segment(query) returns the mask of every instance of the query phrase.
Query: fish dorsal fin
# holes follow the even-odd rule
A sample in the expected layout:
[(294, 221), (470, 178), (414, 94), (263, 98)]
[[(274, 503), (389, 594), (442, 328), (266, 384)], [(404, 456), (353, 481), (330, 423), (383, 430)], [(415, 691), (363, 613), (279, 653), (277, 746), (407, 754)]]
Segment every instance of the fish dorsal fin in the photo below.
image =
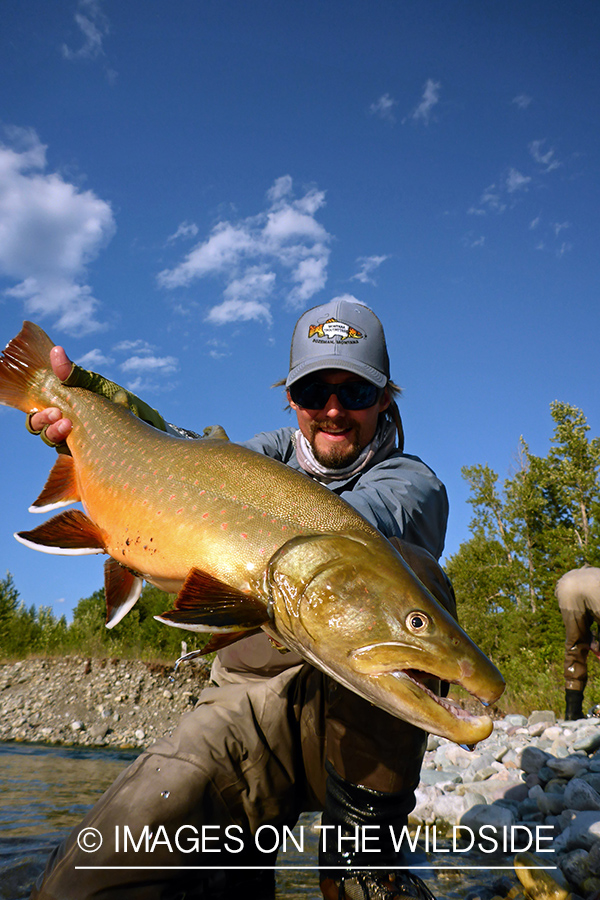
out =
[(105, 563), (104, 572), (106, 607), (106, 628), (112, 628), (118, 624), (134, 605), (140, 596), (144, 580), (139, 576), (110, 557)]
[(81, 499), (76, 481), (74, 460), (70, 455), (60, 454), (51, 470), (45, 485), (42, 491), (36, 500), (29, 508), (30, 512), (44, 513), (72, 503), (77, 502)]
[(217, 439), (222, 440), (229, 441), (229, 438), (225, 430), (222, 426), (218, 425), (214, 425), (210, 426), (207, 426), (203, 431), (202, 437), (205, 439)]
[(245, 631), (259, 627), (269, 620), (265, 604), (255, 597), (226, 584), (208, 573), (193, 567), (189, 572), (182, 588), (177, 597), (174, 609), (155, 617), (159, 622), (194, 631), (223, 633)]
[(64, 555), (77, 555), (96, 554), (106, 552), (104, 536), (99, 528), (82, 512), (78, 510), (69, 510), (54, 517), (34, 529), (15, 534), (16, 540), (34, 549), (51, 554)]

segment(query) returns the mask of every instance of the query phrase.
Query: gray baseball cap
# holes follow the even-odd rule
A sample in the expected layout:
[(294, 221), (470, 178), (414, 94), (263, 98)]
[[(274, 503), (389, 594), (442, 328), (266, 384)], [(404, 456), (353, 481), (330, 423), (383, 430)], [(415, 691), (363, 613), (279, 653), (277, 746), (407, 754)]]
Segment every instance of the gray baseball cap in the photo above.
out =
[(370, 308), (355, 300), (339, 298), (309, 310), (301, 316), (295, 327), (292, 339), (290, 359), (290, 369), (286, 382), (286, 387), (308, 374), (325, 369), (341, 369), (355, 374), (381, 388), (389, 381), (389, 360), (383, 328), (380, 321)]

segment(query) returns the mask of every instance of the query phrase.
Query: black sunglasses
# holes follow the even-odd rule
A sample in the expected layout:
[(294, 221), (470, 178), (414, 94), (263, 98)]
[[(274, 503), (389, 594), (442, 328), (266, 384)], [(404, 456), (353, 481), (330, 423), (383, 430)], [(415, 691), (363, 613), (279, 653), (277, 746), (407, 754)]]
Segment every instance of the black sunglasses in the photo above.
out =
[(364, 381), (351, 381), (338, 384), (331, 384), (311, 379), (308, 376), (293, 383), (289, 389), (290, 396), (294, 403), (305, 409), (312, 410), (320, 410), (324, 408), (330, 396), (334, 394), (345, 409), (352, 411), (362, 410), (372, 407), (377, 401), (382, 391), (374, 384)]

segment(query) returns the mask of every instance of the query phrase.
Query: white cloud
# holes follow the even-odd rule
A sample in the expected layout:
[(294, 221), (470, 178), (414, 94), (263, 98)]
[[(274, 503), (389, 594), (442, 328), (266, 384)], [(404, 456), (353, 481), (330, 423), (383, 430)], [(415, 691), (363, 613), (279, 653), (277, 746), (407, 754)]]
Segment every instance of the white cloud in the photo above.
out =
[(546, 140), (536, 140), (529, 143), (529, 148), (531, 155), (537, 164), (543, 167), (545, 173), (548, 173), (556, 169), (562, 165), (558, 160), (554, 158), (554, 149), (552, 148), (545, 152), (542, 152), (542, 147)]
[(139, 355), (130, 357), (120, 365), (120, 369), (124, 372), (154, 373), (159, 372), (163, 374), (170, 374), (178, 370), (177, 358), (171, 356), (163, 357), (159, 357), (146, 355), (140, 356)]
[(96, 348), (76, 359), (77, 364), (87, 369), (94, 371), (103, 369), (114, 364), (114, 359), (107, 357), (100, 349)]
[(532, 181), (531, 177), (522, 175), (518, 170), (511, 168), (505, 182), (508, 193), (513, 193), (520, 190), (526, 190), (528, 184)]
[(92, 191), (82, 191), (55, 173), (46, 173), (46, 149), (33, 130), (12, 128), (6, 130), (8, 142), (0, 144), (0, 275), (19, 283), (5, 290), (6, 295), (22, 301), (29, 316), (53, 316), (58, 327), (73, 334), (89, 333), (102, 327), (96, 317), (99, 302), (93, 297), (91, 288), (84, 282), (87, 266), (111, 238), (116, 228), (110, 204), (96, 196)]
[(473, 206), (468, 209), (468, 214), (481, 215), (486, 215), (487, 212), (494, 212), (499, 214), (505, 211), (507, 206), (502, 197), (502, 191), (494, 182), (484, 190), (481, 196), (477, 207)]
[(235, 300), (227, 300), (211, 309), (206, 316), (207, 321), (218, 325), (222, 325), (238, 321), (250, 321), (254, 320), (258, 321), (262, 320), (270, 325), (272, 318), (269, 305), (253, 300)]
[(439, 95), (441, 83), (428, 78), (425, 85), (421, 101), (411, 115), (410, 118), (416, 121), (421, 121), (428, 125), (432, 117), (432, 110), (439, 102)]
[(363, 257), (359, 257), (356, 261), (360, 266), (359, 272), (352, 276), (350, 280), (357, 280), (362, 283), (366, 284), (369, 283), (373, 285), (377, 283), (371, 274), (385, 261), (389, 258), (387, 255), (375, 256)]
[(521, 94), (513, 97), (512, 103), (516, 105), (520, 109), (527, 109), (532, 102), (532, 98), (525, 94)]
[(556, 237), (558, 237), (561, 231), (568, 229), (572, 226), (570, 222), (565, 222), (559, 223), (558, 222), (551, 224)]
[(369, 109), (370, 113), (391, 122), (395, 122), (395, 117), (393, 113), (393, 108), (397, 102), (387, 93), (385, 93), (376, 101), (370, 105)]
[(256, 215), (234, 221), (219, 221), (205, 240), (199, 242), (176, 266), (164, 270), (157, 275), (158, 284), (166, 289), (185, 288), (197, 280), (209, 276), (224, 280), (223, 301), (208, 311), (207, 320), (216, 324), (254, 320), (271, 321), (270, 304), (266, 298), (282, 295), (290, 306), (301, 305), (323, 288), (326, 282), (331, 236), (315, 216), (325, 204), (325, 193), (315, 188), (307, 189), (301, 197), (295, 198), (291, 176), (285, 175), (276, 180), (266, 195), (267, 207)]
[(198, 226), (194, 223), (190, 223), (186, 221), (181, 223), (175, 232), (167, 238), (167, 243), (171, 243), (182, 238), (196, 237), (198, 233)]
[(86, 59), (94, 60), (103, 54), (103, 39), (110, 31), (108, 20), (101, 8), (99, 0), (78, 0), (78, 10), (74, 17), (83, 37), (83, 44), (76, 50), (71, 50), (66, 44), (62, 44), (62, 53), (64, 58), (69, 60)]
[(135, 351), (138, 353), (153, 353), (154, 347), (147, 342), (141, 339), (132, 340), (126, 339), (115, 345), (114, 350), (117, 352), (128, 352)]

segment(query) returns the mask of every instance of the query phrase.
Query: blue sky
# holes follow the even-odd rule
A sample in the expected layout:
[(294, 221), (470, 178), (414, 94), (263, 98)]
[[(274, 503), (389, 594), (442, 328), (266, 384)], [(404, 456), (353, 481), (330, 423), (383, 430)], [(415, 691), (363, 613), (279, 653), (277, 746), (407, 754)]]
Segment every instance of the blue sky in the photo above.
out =
[[(452, 508), (446, 550), (451, 555), (469, 535), (470, 508), (460, 466), (486, 462), (505, 477), (514, 465), (521, 434), (536, 453), (546, 454), (552, 426), (548, 405), (556, 398), (584, 409), (593, 435), (600, 433), (598, 345), (599, 169), (598, 131), (600, 10), (596, 2), (356, 0), (181, 0), (177, 3), (104, 0), (24, 0), (4, 7), (0, 44), (0, 320), (3, 344), (17, 332), (25, 316), (39, 323), (78, 360), (131, 387), (173, 422), (198, 430), (220, 422), (234, 440), (289, 423), (281, 392), (268, 387), (286, 373), (292, 327), (303, 310), (345, 293), (371, 305), (386, 325), (394, 379), (402, 386), (407, 451), (421, 456), (447, 484)], [(102, 585), (101, 560), (48, 557), (18, 545), (11, 534), (39, 522), (26, 508), (38, 494), (54, 455), (25, 432), (22, 415), (2, 407), (0, 572), (11, 571), (23, 600), (69, 614), (78, 599)]]

